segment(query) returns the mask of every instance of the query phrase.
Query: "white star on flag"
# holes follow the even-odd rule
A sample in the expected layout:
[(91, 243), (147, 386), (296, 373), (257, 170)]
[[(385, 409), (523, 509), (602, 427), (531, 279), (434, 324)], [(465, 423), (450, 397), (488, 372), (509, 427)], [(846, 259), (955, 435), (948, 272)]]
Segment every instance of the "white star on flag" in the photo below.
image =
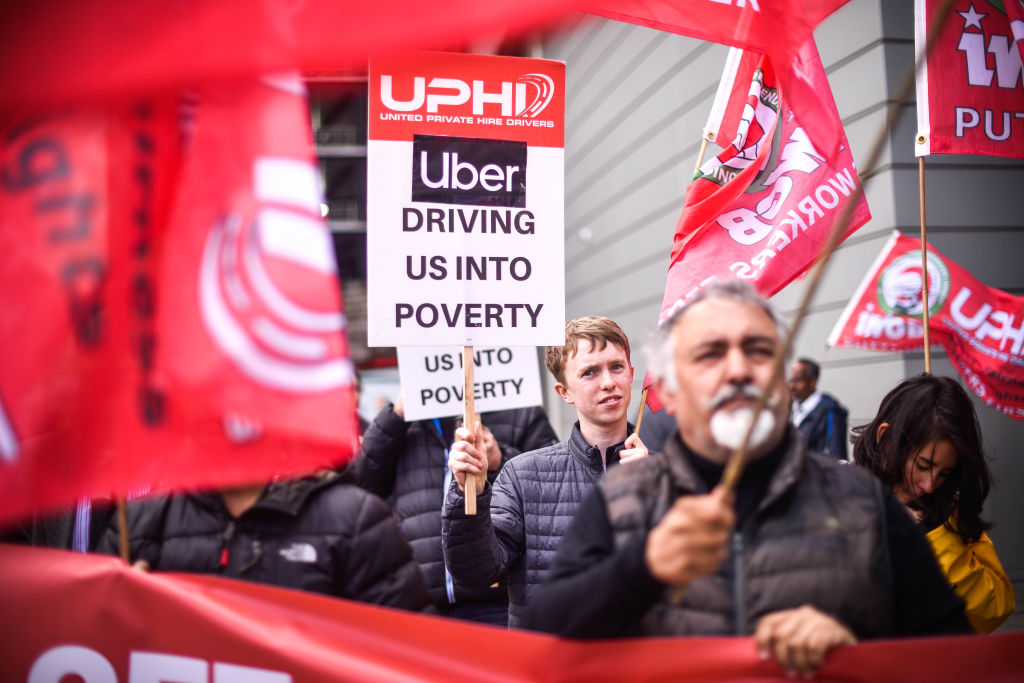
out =
[(980, 21), (988, 14), (978, 13), (973, 6), (972, 2), (968, 12), (957, 11), (965, 19), (965, 29), (973, 26), (981, 30)]

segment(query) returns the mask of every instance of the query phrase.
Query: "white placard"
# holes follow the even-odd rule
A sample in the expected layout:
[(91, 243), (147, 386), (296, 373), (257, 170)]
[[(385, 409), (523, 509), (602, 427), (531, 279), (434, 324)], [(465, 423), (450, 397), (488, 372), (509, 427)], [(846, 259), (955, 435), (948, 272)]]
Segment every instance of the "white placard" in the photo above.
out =
[(458, 345), (462, 346), (555, 345), (564, 343), (564, 149), (563, 145), (564, 63), (543, 60), (444, 53), (418, 53), (415, 59), (382, 58), (371, 63), (367, 183), (368, 346)]
[[(463, 414), (463, 384), (462, 347), (432, 347), (398, 347), (398, 354), (400, 379), (407, 421), (459, 415)], [(536, 346), (524, 347), (482, 347), (474, 349), (474, 397), (476, 412), (482, 412), (538, 405), (542, 403), (539, 365)]]

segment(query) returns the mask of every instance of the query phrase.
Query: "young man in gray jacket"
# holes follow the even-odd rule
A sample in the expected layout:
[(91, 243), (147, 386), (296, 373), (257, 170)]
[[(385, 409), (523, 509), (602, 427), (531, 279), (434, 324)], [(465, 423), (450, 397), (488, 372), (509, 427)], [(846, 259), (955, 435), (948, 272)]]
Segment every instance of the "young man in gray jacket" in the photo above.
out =
[[(555, 389), (565, 402), (576, 407), (578, 419), (567, 441), (518, 456), (504, 466), (493, 484), (486, 482), (487, 459), (481, 432), (459, 428), (448, 464), (455, 478), (446, 498), (443, 515), (443, 544), (446, 563), (457, 584), (475, 587), (486, 586), (507, 578), (509, 601), (509, 626), (520, 626), (533, 591), (544, 580), (561, 537), (575, 516), (580, 501), (608, 467), (648, 455), (646, 449), (627, 421), (633, 375), (628, 338), (618, 325), (605, 317), (590, 316), (567, 322), (565, 346), (547, 348), (546, 365), (556, 380)], [(466, 473), (477, 475), (477, 515), (464, 515), (464, 487)]]

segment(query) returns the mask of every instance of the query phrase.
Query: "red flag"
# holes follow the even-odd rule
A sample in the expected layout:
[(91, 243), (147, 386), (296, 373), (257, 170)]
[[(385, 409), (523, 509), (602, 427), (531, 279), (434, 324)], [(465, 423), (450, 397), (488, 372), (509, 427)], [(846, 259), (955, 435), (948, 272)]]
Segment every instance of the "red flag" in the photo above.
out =
[[(845, 206), (860, 183), (813, 39), (806, 41), (800, 58), (832, 116), (833, 133), (842, 143), (835, 154), (826, 156), (802, 125), (802, 113), (776, 81), (770, 58), (729, 58), (723, 84), (733, 92), (716, 100), (733, 103), (733, 107), (716, 108), (719, 119), (709, 121), (708, 130), (739, 129), (732, 146), (704, 164), (687, 190), (683, 211), (677, 224), (665, 292), (659, 318), (662, 322), (706, 285), (717, 280), (737, 278), (750, 280), (761, 293), (770, 297), (791, 282), (817, 260)], [(871, 218), (865, 199), (861, 196), (842, 235), (843, 239)], [(748, 92), (740, 125), (730, 124), (741, 101), (734, 93), (742, 88)], [(649, 396), (648, 404), (657, 411), (661, 403)]]
[[(785, 681), (785, 674), (772, 659), (760, 659), (752, 637), (687, 637), (629, 638), (593, 641), (568, 639), (517, 629), (495, 631), (492, 626), (358, 603), (315, 594), (213, 576), (138, 572), (114, 558), (46, 549), (0, 546), (0, 583), (9, 588), (0, 604), (0, 620), (16, 625), (0, 642), (5, 678), (14, 681), (68, 681), (80, 676), (87, 681), (188, 681), (278, 683), (289, 681), (558, 681), (658, 680), (669, 681)], [(848, 681), (1019, 680), (1024, 632), (985, 635), (877, 640), (834, 648), (816, 673), (817, 680)]]
[(779, 0), (769, 3), (757, 0), (682, 2), (675, 0), (588, 0), (585, 5), (587, 10), (613, 19), (698, 38), (762, 53), (770, 57), (777, 72), (779, 85), (802, 115), (802, 123), (820, 150), (830, 155), (844, 142), (835, 127), (831, 110), (835, 108), (830, 97), (822, 98), (820, 106), (813, 61), (820, 61), (816, 53), (812, 56), (803, 48), (817, 24), (849, 0)]
[[(218, 91), (196, 91), (188, 126), (182, 129), (178, 97), (143, 98), (44, 118), (8, 120), (0, 136), (0, 240), (6, 257), (0, 262), (0, 287), (9, 295), (0, 311), (4, 353), (0, 354), (0, 522), (73, 503), (76, 497), (258, 481), (301, 472), (342, 460), (353, 452), (356, 419), (338, 293), (319, 209), (308, 118), (302, 95), (244, 83)], [(308, 383), (269, 386), (265, 376), (250, 373), (254, 361), (260, 369), (317, 377)], [(281, 215), (288, 219), (289, 239), (282, 245)], [(211, 311), (210, 298), (223, 308)]]
[[(956, 0), (926, 62), (917, 73), (917, 115), (918, 119), (917, 156), (936, 154), (980, 154), (1024, 159), (1024, 13), (1019, 0), (1007, 0), (1004, 10), (995, 3), (972, 0)], [(918, 52), (923, 49), (928, 27), (941, 4), (941, 0), (916, 0), (915, 17), (915, 35)]]
[[(941, 344), (971, 389), (988, 404), (1015, 419), (1024, 420), (1024, 341), (1024, 299), (983, 285), (967, 271), (928, 245), (928, 263), (930, 342)], [(886, 351), (903, 351), (923, 348), (922, 260), (920, 239), (895, 232), (873, 265), (831, 333), (828, 341), (831, 346)]]
[[(743, 123), (734, 144), (702, 166), (687, 191), (683, 212), (678, 222), (661, 315), (662, 321), (710, 280), (734, 278), (748, 279), (766, 296), (773, 295), (806, 270), (817, 259), (839, 215), (860, 182), (813, 41), (806, 42), (804, 60), (823, 97), (832, 105), (833, 125), (842, 144), (837, 154), (827, 158), (801, 125), (800, 113), (776, 83), (769, 59), (746, 62), (752, 77), (734, 81), (750, 85)], [(842, 237), (846, 237), (871, 217), (866, 202), (861, 198)]]
[(50, 105), (76, 99), (190, 86), (202, 80), (248, 77), (283, 69), (321, 70), (364, 69), (369, 57), (401, 49), (454, 49), (485, 36), (512, 37), (547, 26), (568, 13), (576, 0), (469, 0), (365, 2), (361, 0), (297, 0), (258, 2), (247, 0), (91, 0), (40, 0), (0, 3), (0, 45), (4, 45), (4, 67), (0, 72), (0, 107)]

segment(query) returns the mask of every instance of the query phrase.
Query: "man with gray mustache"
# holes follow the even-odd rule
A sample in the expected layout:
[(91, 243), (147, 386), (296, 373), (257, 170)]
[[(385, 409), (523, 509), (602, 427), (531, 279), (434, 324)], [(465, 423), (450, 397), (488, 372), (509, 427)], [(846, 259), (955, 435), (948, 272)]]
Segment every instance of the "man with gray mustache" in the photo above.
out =
[[(667, 440), (662, 453), (606, 474), (583, 502), (559, 549), (548, 579), (534, 597), (527, 620), (528, 627), (574, 637), (613, 637), (647, 635), (751, 635), (762, 658), (772, 657), (788, 674), (813, 674), (831, 648), (869, 638), (970, 631), (961, 603), (943, 577), (923, 535), (890, 492), (863, 470), (807, 450), (801, 434), (789, 424), (788, 390), (783, 375), (771, 384), (775, 362), (786, 335), (783, 322), (767, 302), (746, 283), (734, 281), (712, 284), (667, 320), (651, 341), (650, 368), (668, 411), (675, 416), (679, 432)], [(754, 404), (765, 390), (768, 404), (759, 416), (747, 449), (749, 462), (732, 495), (718, 487), (725, 465), (751, 425)]]

